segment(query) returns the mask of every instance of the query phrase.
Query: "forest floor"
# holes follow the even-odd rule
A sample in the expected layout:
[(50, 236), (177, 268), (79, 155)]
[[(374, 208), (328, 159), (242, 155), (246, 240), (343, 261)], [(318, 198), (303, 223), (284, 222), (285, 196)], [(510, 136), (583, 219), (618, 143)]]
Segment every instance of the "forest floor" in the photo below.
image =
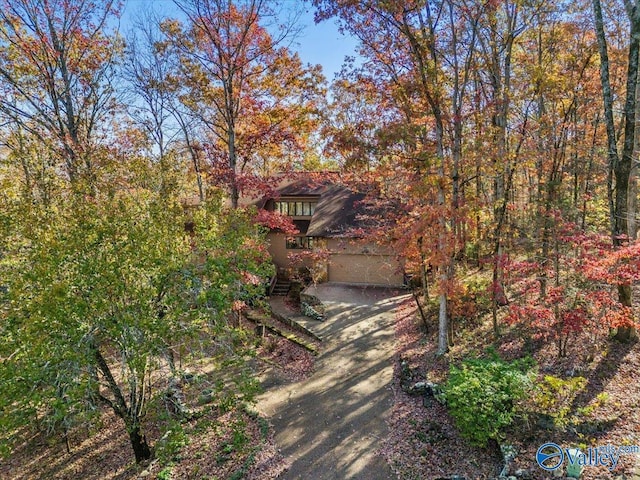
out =
[[(151, 411), (146, 418), (144, 430), (148, 440), (155, 448), (155, 459), (147, 464), (135, 465), (130, 443), (122, 421), (106, 408), (98, 421), (71, 429), (68, 435), (70, 451), (60, 431), (52, 434), (34, 430), (9, 458), (0, 461), (0, 480), (122, 480), (145, 479), (173, 480), (190, 479), (243, 479), (252, 480), (277, 478), (288, 466), (288, 462), (279, 452), (268, 423), (249, 407), (216, 408), (213, 404), (203, 404), (198, 400), (203, 388), (199, 384), (186, 384), (182, 385), (186, 403), (194, 414), (192, 419), (173, 425), (169, 434), (161, 437), (159, 427), (169, 421), (162, 407)], [(256, 371), (268, 371), (284, 383), (298, 381), (309, 376), (313, 370), (314, 358), (311, 353), (279, 336), (267, 332), (261, 340), (254, 366)], [(273, 323), (282, 331), (289, 331), (288, 327), (274, 319)], [(308, 344), (316, 343), (314, 339), (308, 338)]]
[[(403, 480), (463, 477), (469, 480), (496, 478), (503, 462), (497, 448), (477, 448), (461, 437), (444, 405), (408, 394), (401, 387), (401, 360), (410, 368), (413, 381), (428, 380), (439, 384), (447, 378), (449, 366), (469, 357), (481, 357), (490, 346), (506, 360), (531, 355), (537, 364), (539, 380), (548, 374), (566, 380), (583, 378), (580, 389), (559, 395), (549, 412), (561, 420), (556, 426), (532, 417), (519, 419), (503, 441), (514, 445), (518, 453), (512, 472), (520, 469), (521, 477), (531, 480), (553, 478), (535, 465), (535, 452), (540, 445), (551, 441), (563, 446), (640, 445), (640, 342), (619, 343), (606, 338), (583, 335), (572, 338), (566, 358), (559, 358), (553, 342), (526, 340), (521, 331), (502, 324), (502, 335), (496, 339), (487, 315), (454, 326), (454, 344), (446, 356), (436, 356), (436, 317), (429, 314), (427, 327), (418, 317), (413, 299), (393, 300), (373, 297), (359, 306), (337, 301), (327, 312), (348, 323), (354, 314), (375, 319), (370, 324), (355, 322), (342, 339), (325, 330), (319, 358), (279, 336), (265, 334), (254, 366), (266, 381), (267, 392), (259, 399), (272, 425), (249, 408), (222, 410), (209, 405), (197, 405), (198, 387), (186, 392), (199, 414), (161, 440), (157, 418), (151, 415), (146, 429), (148, 440), (158, 448), (153, 463), (136, 466), (122, 422), (107, 411), (100, 422), (69, 431), (70, 454), (61, 434), (34, 433), (8, 460), (0, 460), (0, 480), (71, 479), (103, 480), (165, 479), (248, 479), (301, 478), (314, 471), (312, 478), (397, 478)], [(581, 479), (640, 480), (640, 454), (621, 457), (618, 468), (611, 473), (606, 467), (586, 467)], [(326, 469), (339, 445), (347, 463)], [(372, 376), (368, 393), (360, 389), (368, 376)], [(383, 353), (376, 365), (369, 356)], [(326, 322), (320, 327), (331, 328), (332, 322)], [(359, 344), (365, 350), (354, 352)]]
[[(572, 390), (565, 388), (558, 391), (546, 412), (550, 416), (520, 418), (507, 433), (503, 443), (515, 446), (518, 454), (509, 473), (519, 470), (519, 478), (536, 479), (555, 478), (552, 474), (539, 468), (535, 460), (536, 450), (544, 443), (553, 442), (564, 447), (579, 447), (585, 452), (587, 447), (640, 445), (640, 342), (621, 343), (608, 339), (606, 334), (598, 338), (584, 334), (571, 339), (566, 357), (560, 359), (554, 342), (526, 340), (522, 332), (502, 324), (502, 335), (495, 339), (489, 314), (462, 325), (455, 325), (454, 344), (446, 356), (437, 356), (437, 312), (428, 315), (429, 325), (425, 325), (417, 314), (414, 300), (409, 300), (398, 311), (395, 325), (398, 349), (395, 365), (394, 388), (396, 400), (390, 420), (390, 435), (385, 442), (382, 452), (400, 479), (463, 477), (470, 480), (495, 478), (504, 464), (497, 448), (475, 448), (461, 437), (445, 407), (432, 399), (409, 395), (401, 389), (400, 361), (405, 361), (413, 375), (413, 381), (444, 382), (451, 364), (459, 365), (462, 359), (486, 356), (487, 347), (491, 347), (505, 360), (531, 356), (536, 362), (539, 382), (547, 375), (570, 381), (577, 378), (580, 386)], [(612, 472), (603, 466), (584, 468), (582, 480), (613, 479), (640, 480), (640, 454), (621, 456), (617, 468)], [(551, 416), (556, 416), (556, 425), (549, 421)]]

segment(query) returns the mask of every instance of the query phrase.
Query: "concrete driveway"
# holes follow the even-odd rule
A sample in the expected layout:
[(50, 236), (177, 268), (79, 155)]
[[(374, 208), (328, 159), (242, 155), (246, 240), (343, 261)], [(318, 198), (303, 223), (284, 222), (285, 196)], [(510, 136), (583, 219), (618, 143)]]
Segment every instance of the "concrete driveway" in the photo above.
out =
[(316, 324), (313, 328), (324, 340), (313, 376), (301, 382), (268, 388), (259, 398), (257, 408), (272, 421), (275, 431), (275, 439), (282, 453), (291, 463), (291, 468), (280, 478), (289, 479), (364, 479), (371, 480), (395, 478), (385, 461), (375, 454), (387, 429), (385, 421), (393, 401), (390, 383), (392, 379), (394, 347), (393, 310), (405, 297), (405, 293), (387, 289), (352, 287), (325, 284), (314, 288), (312, 293), (326, 305), (327, 320)]

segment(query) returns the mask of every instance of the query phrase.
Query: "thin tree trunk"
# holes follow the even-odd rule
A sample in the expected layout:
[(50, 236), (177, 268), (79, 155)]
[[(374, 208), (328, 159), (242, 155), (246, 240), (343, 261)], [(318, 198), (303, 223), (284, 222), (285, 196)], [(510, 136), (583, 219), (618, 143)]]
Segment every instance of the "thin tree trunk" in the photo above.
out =
[(428, 277), (428, 271), (426, 261), (426, 255), (424, 251), (423, 242), (423, 237), (419, 237), (417, 241), (420, 254), (420, 266), (422, 289), (423, 302), (426, 306), (429, 300)]
[(134, 451), (134, 455), (137, 463), (140, 463), (151, 458), (152, 454), (145, 436), (141, 433), (141, 429), (139, 423), (135, 423), (126, 427), (128, 431), (131, 444)]
[(595, 151), (597, 143), (597, 139), (598, 127), (600, 123), (600, 116), (598, 113), (596, 116), (593, 133), (590, 151), (589, 154), (589, 160), (587, 169), (585, 177), (585, 185), (583, 195), (582, 209), (581, 220), (581, 229), (585, 231), (586, 225), (587, 201), (587, 197), (590, 191), (590, 180), (592, 172), (593, 166), (593, 160), (595, 155)]
[(229, 144), (228, 148), (229, 162), (229, 166), (231, 173), (231, 183), (230, 187), (231, 191), (231, 204), (234, 209), (238, 208), (239, 202), (239, 191), (237, 179), (238, 174), (237, 171), (237, 158), (235, 140), (235, 129), (231, 125), (228, 134), (228, 138)]

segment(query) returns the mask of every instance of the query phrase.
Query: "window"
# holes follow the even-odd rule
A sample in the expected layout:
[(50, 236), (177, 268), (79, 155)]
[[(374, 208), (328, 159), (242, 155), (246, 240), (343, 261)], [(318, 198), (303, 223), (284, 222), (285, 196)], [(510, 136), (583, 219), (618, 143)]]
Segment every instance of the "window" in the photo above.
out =
[(275, 210), (284, 215), (295, 216), (312, 216), (315, 210), (316, 202), (306, 201), (275, 201)]
[(315, 205), (310, 202), (303, 202), (302, 207), (302, 215), (309, 217), (314, 214), (312, 209), (313, 209), (312, 205)]
[(286, 249), (313, 249), (314, 239), (313, 237), (307, 237), (298, 236), (294, 237), (286, 237)]

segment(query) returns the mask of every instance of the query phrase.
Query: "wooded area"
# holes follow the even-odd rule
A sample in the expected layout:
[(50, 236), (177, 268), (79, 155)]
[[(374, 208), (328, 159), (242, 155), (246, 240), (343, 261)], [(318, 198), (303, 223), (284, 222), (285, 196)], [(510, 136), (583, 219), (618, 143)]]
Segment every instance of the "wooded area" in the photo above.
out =
[[(557, 1), (553, 0), (312, 0), (318, 22), (333, 18), (359, 42), (359, 57), (348, 62), (331, 82), (290, 48), (301, 28), (297, 3), (260, 0), (174, 0), (176, 19), (150, 8), (127, 28), (118, 28), (123, 6), (114, 0), (0, 0), (0, 447), (5, 454), (23, 440), (29, 426), (63, 433), (108, 408), (125, 424), (137, 463), (151, 458), (153, 450), (140, 426), (149, 406), (184, 374), (177, 365), (208, 354), (222, 368), (245, 364), (251, 347), (237, 319), (247, 307), (259, 303), (274, 272), (266, 248), (266, 226), (256, 222), (256, 210), (240, 206), (240, 197), (270, 192), (269, 176), (279, 172), (338, 171), (344, 185), (368, 189), (372, 200), (395, 206), (376, 222), (380, 227), (363, 235), (396, 249), (425, 314), (426, 329), (437, 329), (437, 354), (445, 357), (469, 321), (490, 317), (493, 337), (483, 340), (486, 347), (506, 332), (515, 332), (523, 342), (551, 342), (559, 359), (567, 356), (579, 338), (584, 358), (593, 358), (607, 341), (613, 350), (637, 339), (637, 301), (633, 293), (640, 277), (637, 206), (640, 24), (640, 2), (628, 0)], [(255, 386), (251, 374), (243, 373), (241, 382), (223, 395), (250, 400)]]

